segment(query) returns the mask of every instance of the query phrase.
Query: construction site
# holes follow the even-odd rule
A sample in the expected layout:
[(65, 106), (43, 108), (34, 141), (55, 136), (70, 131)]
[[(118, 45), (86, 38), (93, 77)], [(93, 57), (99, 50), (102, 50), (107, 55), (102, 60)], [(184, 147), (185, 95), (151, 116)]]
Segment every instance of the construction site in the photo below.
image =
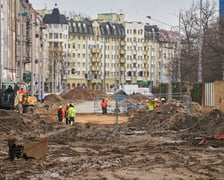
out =
[[(77, 88), (70, 90), (68, 90), (59, 95), (53, 94), (46, 96), (43, 103), (38, 103), (34, 112), (30, 113), (20, 113), (16, 110), (0, 110), (0, 180), (30, 179), (34, 180), (45, 179), (76, 179), (129, 180), (164, 179), (224, 179), (224, 113), (222, 108), (206, 108), (195, 102), (190, 102), (182, 98), (174, 98), (160, 104), (152, 110), (147, 109), (147, 103), (156, 97), (147, 96), (137, 93), (132, 95), (118, 94), (109, 95), (99, 91)], [(73, 126), (66, 124), (64, 119), (62, 123), (57, 120), (57, 110), (60, 105), (64, 107), (69, 103), (74, 103), (76, 110), (75, 122)], [(100, 105), (101, 99), (108, 99), (108, 107), (107, 114), (103, 114)]]

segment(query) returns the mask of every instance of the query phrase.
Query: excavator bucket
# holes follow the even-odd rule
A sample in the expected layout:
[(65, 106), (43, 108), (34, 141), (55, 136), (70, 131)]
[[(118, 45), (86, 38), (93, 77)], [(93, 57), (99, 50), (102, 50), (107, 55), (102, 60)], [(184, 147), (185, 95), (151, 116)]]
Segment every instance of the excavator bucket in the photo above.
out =
[(47, 151), (48, 141), (48, 137), (44, 137), (46, 138), (43, 138), (38, 141), (33, 143), (25, 144), (24, 147), (23, 151), (26, 157), (30, 157), (38, 160), (42, 160), (44, 157)]

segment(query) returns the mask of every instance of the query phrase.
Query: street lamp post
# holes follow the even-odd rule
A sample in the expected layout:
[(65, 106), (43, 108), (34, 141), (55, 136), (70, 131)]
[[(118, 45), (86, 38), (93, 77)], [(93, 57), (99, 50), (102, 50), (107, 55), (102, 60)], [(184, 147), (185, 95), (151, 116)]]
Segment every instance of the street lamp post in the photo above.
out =
[(198, 82), (202, 82), (202, 40), (203, 42), (202, 37), (202, 0), (200, 0), (200, 25), (199, 40), (199, 58), (198, 73)]
[(106, 94), (106, 56), (105, 58), (106, 54), (106, 50), (105, 43), (105, 39), (104, 41), (104, 82), (103, 80), (104, 84), (104, 91)]
[(31, 96), (34, 96), (34, 65), (33, 50), (34, 45), (33, 38), (33, 16), (31, 16), (31, 45), (32, 43), (31, 52)]
[(152, 32), (153, 38), (152, 37), (153, 40), (152, 41), (153, 45), (152, 43), (151, 54), (151, 59), (152, 63), (151, 64), (153, 67), (153, 86), (156, 86), (156, 71), (157, 73), (156, 69), (157, 71), (156, 66), (156, 60), (155, 45), (155, 32), (154, 28), (152, 28)]
[(23, 31), (23, 27), (22, 16), (22, 5), (23, 1), (20, 1), (20, 89), (22, 86), (21, 82), (23, 81), (23, 41), (22, 43), (23, 39), (23, 33), (22, 35)]
[(38, 37), (39, 35), (38, 39), (39, 37), (38, 42), (39, 40), (38, 45), (38, 99), (40, 102), (41, 98), (41, 69), (40, 65), (41, 61), (40, 49), (41, 45), (39, 44), (41, 44), (40, 37), (40, 23), (37, 25), (39, 25), (38, 30)]
[(3, 74), (3, 69), (2, 65), (3, 67), (2, 58), (2, 36), (1, 33), (2, 35), (1, 26), (2, 20), (1, 15), (1, 11), (2, 13), (1, 8), (1, 0), (0, 2), (0, 89), (2, 89)]
[(181, 45), (180, 30), (180, 17), (181, 17), (179, 12), (179, 25), (178, 30), (179, 28), (178, 34), (179, 32), (178, 39), (178, 70), (177, 81), (180, 82), (181, 80), (181, 74), (180, 65), (181, 51)]
[[(181, 80), (181, 71), (180, 66), (181, 50), (181, 43), (180, 30), (180, 26), (181, 18), (180, 20), (181, 16), (179, 12), (179, 21), (178, 30), (179, 28), (178, 33), (178, 65), (177, 69), (178, 67), (177, 74), (177, 81), (180, 82)], [(147, 18), (152, 20), (155, 21), (156, 21), (160, 23), (170, 27), (171, 28), (171, 32), (174, 27), (174, 26), (171, 25), (164, 22), (160, 21), (156, 19), (154, 19), (150, 16), (146, 16)], [(171, 46), (172, 44), (172, 37), (171, 39)]]

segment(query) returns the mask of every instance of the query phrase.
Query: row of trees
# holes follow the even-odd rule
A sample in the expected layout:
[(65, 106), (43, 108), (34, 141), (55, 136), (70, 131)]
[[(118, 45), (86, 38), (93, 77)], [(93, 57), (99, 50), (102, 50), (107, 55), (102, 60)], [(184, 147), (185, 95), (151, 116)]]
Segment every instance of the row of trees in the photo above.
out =
[[(202, 53), (202, 78), (203, 82), (212, 82), (222, 80), (224, 80), (224, 21), (224, 17), (218, 18), (216, 9), (216, 5), (214, 1), (207, 0), (203, 1), (202, 8), (202, 27), (203, 31), (202, 38), (203, 36)], [(182, 41), (181, 56), (180, 63), (181, 61), (181, 81), (188, 81), (191, 83), (197, 82), (198, 80), (199, 51), (200, 25), (200, 15), (199, 11), (200, 9), (199, 4), (194, 4), (194, 2), (190, 8), (180, 13), (181, 31), (182, 35), (185, 37)], [(175, 80), (177, 77), (177, 61), (175, 61), (173, 65), (175, 70), (174, 77)]]

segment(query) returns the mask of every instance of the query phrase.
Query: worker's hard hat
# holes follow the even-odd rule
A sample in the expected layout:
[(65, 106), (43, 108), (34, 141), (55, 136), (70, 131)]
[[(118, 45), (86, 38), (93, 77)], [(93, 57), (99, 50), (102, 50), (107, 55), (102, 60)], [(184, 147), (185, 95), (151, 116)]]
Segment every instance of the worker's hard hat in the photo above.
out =
[(70, 103), (70, 106), (74, 107), (74, 104), (72, 103)]
[(59, 107), (60, 108), (62, 108), (61, 104)]
[(69, 106), (69, 104), (66, 104), (66, 106)]
[(153, 100), (158, 101), (158, 99), (156, 98)]

